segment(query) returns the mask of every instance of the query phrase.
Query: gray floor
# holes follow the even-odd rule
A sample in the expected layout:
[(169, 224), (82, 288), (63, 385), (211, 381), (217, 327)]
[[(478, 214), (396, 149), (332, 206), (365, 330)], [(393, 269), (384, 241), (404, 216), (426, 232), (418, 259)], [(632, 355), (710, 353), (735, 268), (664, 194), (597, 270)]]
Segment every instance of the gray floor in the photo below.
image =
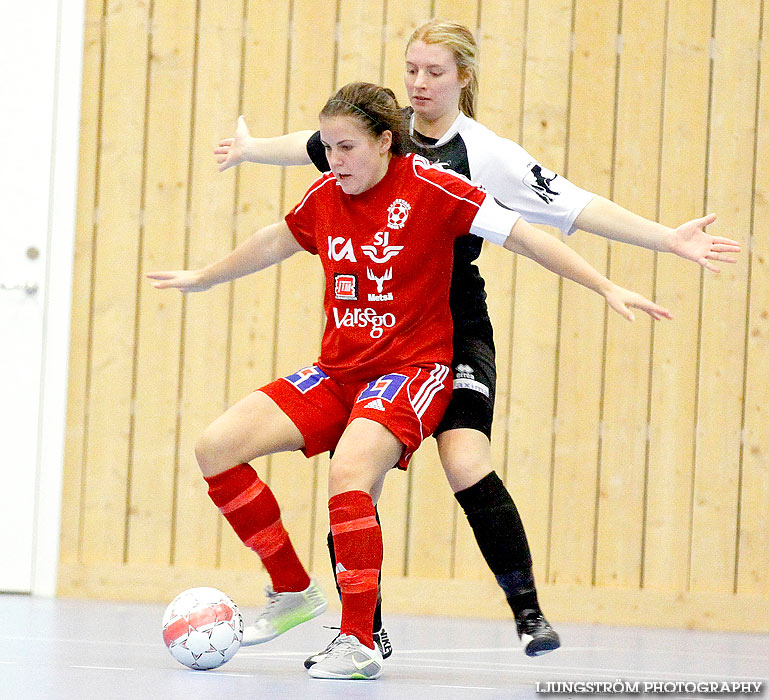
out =
[[(179, 665), (167, 652), (160, 637), (160, 621), (165, 606), (40, 599), (0, 594), (0, 697), (4, 700), (76, 700), (98, 698), (142, 700), (243, 698), (249, 700), (344, 699), (405, 700), (488, 700), (547, 697), (542, 691), (553, 681), (614, 682), (623, 681), (680, 683), (692, 682), (762, 682), (769, 677), (769, 636), (565, 625), (557, 625), (564, 645), (559, 651), (531, 660), (522, 653), (511, 622), (389, 616), (386, 623), (395, 649), (380, 680), (369, 682), (310, 680), (301, 662), (311, 652), (322, 648), (336, 633), (322, 627), (339, 623), (333, 612), (295, 629), (262, 647), (242, 648), (231, 662), (212, 672), (193, 672)], [(720, 694), (673, 692), (663, 697), (725, 697)], [(548, 697), (579, 697), (573, 692)]]

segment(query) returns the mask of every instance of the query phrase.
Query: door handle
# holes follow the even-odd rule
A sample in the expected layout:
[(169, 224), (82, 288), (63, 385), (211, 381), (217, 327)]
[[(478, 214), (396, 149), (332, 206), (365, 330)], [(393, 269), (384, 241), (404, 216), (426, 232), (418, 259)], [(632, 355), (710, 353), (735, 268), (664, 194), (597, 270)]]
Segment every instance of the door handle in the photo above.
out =
[(37, 282), (32, 281), (28, 281), (23, 283), (10, 285), (0, 281), (0, 289), (5, 290), (23, 290), (27, 295), (32, 296), (38, 292), (39, 286)]

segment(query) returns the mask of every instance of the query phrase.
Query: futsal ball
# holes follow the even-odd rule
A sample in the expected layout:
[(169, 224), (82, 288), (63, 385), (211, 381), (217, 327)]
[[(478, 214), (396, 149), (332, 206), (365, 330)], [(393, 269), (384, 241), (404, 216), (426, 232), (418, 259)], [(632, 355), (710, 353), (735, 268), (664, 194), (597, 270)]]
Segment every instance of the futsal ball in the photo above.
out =
[(220, 590), (209, 587), (198, 587), (181, 592), (168, 606), (163, 617), (162, 626), (163, 639), (171, 655), (183, 665), (196, 670), (206, 670), (219, 667), (231, 659), (240, 647), (243, 636), (244, 623), (242, 615), (233, 601)]

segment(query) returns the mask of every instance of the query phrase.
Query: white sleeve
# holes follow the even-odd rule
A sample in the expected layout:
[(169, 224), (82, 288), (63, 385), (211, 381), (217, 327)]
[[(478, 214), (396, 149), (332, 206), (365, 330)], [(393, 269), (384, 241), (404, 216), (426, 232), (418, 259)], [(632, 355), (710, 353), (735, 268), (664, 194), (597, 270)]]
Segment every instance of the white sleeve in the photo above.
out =
[(568, 235), (575, 231), (574, 222), (582, 210), (595, 195), (575, 185), (566, 179), (543, 167), (519, 145), (489, 131), (471, 140), (469, 133), (466, 140), (472, 180), (483, 185), (487, 191), (503, 203), (518, 212), (524, 219), (533, 224), (542, 224), (556, 227)]
[(487, 195), (481, 205), (471, 225), (470, 233), (485, 239), (498, 245), (503, 245), (514, 225), (520, 217), (519, 213), (499, 204), (492, 195)]

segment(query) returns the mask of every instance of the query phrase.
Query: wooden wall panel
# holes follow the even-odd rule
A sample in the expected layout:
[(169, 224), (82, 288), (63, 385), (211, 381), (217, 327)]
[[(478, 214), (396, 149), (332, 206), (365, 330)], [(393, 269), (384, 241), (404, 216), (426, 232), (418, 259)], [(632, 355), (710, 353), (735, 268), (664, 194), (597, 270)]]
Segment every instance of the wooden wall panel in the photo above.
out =
[[(647, 588), (687, 590), (689, 573), (690, 531), (688, 525), (691, 515), (691, 487), (693, 474), (696, 415), (697, 355), (694, 339), (698, 334), (701, 275), (698, 266), (668, 255), (657, 255), (655, 299), (673, 311), (675, 321), (653, 324), (652, 371), (649, 420), (650, 427), (646, 487), (645, 535), (642, 585)], [(669, 3), (660, 174), (659, 220), (673, 227), (704, 214), (705, 194), (709, 82), (711, 65), (709, 48), (712, 26), (712, 1), (700, 0), (693, 3)], [(691, 133), (702, 134), (702, 138), (688, 138)]]
[(437, 18), (450, 20), (459, 22), (469, 28), (475, 34), (478, 24), (478, 12), (480, 3), (476, 2), (468, 2), (464, 0), (434, 0), (433, 5), (433, 16)]
[[(242, 3), (229, 3), (222, 0), (203, 0), (199, 7), (192, 121), (186, 266), (197, 269), (226, 254), (233, 247), (233, 180), (219, 176), (212, 164), (211, 146), (231, 128), (233, 114), (238, 112), (241, 63), (242, 23), (232, 21), (232, 17), (242, 17)], [(227, 402), (226, 389), (229, 358), (228, 332), (231, 301), (231, 285), (223, 285), (203, 293), (185, 296), (183, 308), (181, 416), (179, 424), (177, 489), (175, 499), (175, 520), (174, 563), (183, 566), (213, 566), (217, 561), (219, 516), (207, 496), (207, 489), (194, 457), (194, 446), (202, 430), (225, 410)]]
[[(736, 566), (736, 528), (739, 509), (739, 463), (742, 446), (742, 427), (748, 266), (744, 256), (739, 265), (727, 269), (719, 275), (705, 277), (702, 299), (700, 329), (700, 346), (690, 588), (694, 591), (732, 592), (735, 586)], [(710, 110), (707, 207), (719, 213), (718, 230), (732, 232), (747, 240), (750, 231), (755, 141), (758, 62), (758, 2), (747, 1), (739, 4), (717, 3), (714, 21), (714, 56)], [(751, 105), (745, 109), (735, 109), (735, 105)]]
[[(606, 309), (603, 299), (573, 284), (563, 283), (561, 297), (553, 467), (556, 489), (553, 495), (553, 506), (563, 513), (545, 524), (554, 531), (545, 533), (553, 543), (547, 562), (550, 580), (557, 582), (560, 578), (587, 580), (588, 566), (592, 564), (592, 542), (594, 531), (603, 371), (603, 351)], [(617, 49), (616, 34), (619, 21), (619, 3), (613, 0), (602, 2), (576, 2), (574, 19), (574, 51), (571, 81), (569, 147), (567, 176), (575, 184), (605, 197), (610, 196), (614, 149), (613, 130), (616, 96)], [(578, 231), (566, 242), (602, 273), (607, 273), (608, 243), (603, 238)], [(577, 547), (581, 558), (579, 573), (569, 553)], [(573, 515), (578, 509), (580, 516), (575, 522)]]
[(382, 44), (383, 18), (385, 6), (384, 0), (373, 0), (369, 2), (360, 2), (360, 0), (340, 0), (339, 9), (339, 30), (337, 50), (336, 81), (335, 87), (340, 87), (350, 82), (358, 81), (382, 83)]
[[(616, 313), (608, 313), (605, 353), (604, 386), (601, 426), (600, 468), (594, 577), (598, 585), (638, 586), (640, 582), (645, 467), (648, 432), (648, 394), (652, 320), (640, 311), (631, 325)], [(619, 62), (615, 163), (613, 198), (621, 205), (650, 219), (657, 219), (660, 131), (666, 7), (666, 1), (636, 2), (625, 0), (622, 5), (621, 20), (622, 51)], [(614, 243), (610, 248), (609, 275), (615, 282), (649, 297), (653, 293), (654, 255), (649, 251)]]
[[(317, 261), (301, 253), (271, 271), (189, 298), (153, 291), (142, 275), (150, 268), (204, 265), (286, 212), (318, 175), (312, 167), (285, 169), (250, 165), (218, 174), (211, 150), (244, 113), (254, 136), (315, 127), (318, 112), (335, 87), (354, 79), (382, 80), (404, 101), (403, 52), (410, 33), (433, 14), (469, 23), (481, 42), (480, 120), (577, 184), (672, 227), (711, 208), (720, 215), (712, 231), (741, 239), (747, 247), (738, 264), (712, 276), (688, 262), (578, 233), (566, 241), (601, 271), (673, 308), (677, 320), (654, 325), (641, 315), (632, 326), (607, 311), (601, 299), (497, 248), (485, 250), (481, 260), (495, 332), (499, 373), (491, 465), (504, 478), (527, 526), (542, 601), (552, 619), (765, 630), (751, 613), (769, 605), (767, 500), (767, 328), (766, 238), (759, 225), (767, 216), (767, 103), (765, 2), (595, 0), (497, 0), (490, 2), (343, 0), (336, 4), (202, 1), (201, 3), (88, 2), (87, 13), (60, 588), (63, 594), (162, 600), (190, 585), (221, 585), (246, 605), (257, 604), (267, 575), (211, 505), (193, 455), (194, 442), (208, 422), (249, 391), (316, 359), (322, 330), (322, 275)], [(408, 474), (392, 473), (379, 503), (385, 541), (386, 610), (509, 616), (429, 441)], [(333, 596), (326, 551), (328, 458), (290, 454), (257, 461), (255, 467), (274, 489), (299, 554)]]
[(91, 562), (123, 560), (127, 494), (126, 471), (129, 453), (133, 385), (137, 278), (137, 257), (140, 233), (144, 143), (144, 113), (147, 67), (147, 43), (148, 10), (145, 2), (106, 2), (105, 19), (99, 169), (96, 206), (96, 240), (93, 259), (91, 348), (88, 385), (86, 471), (84, 486), (82, 557)]
[[(161, 294), (140, 277), (139, 287), (136, 362), (133, 403), (134, 411), (128, 478), (129, 497), (126, 539), (126, 559), (133, 563), (167, 565), (172, 555), (174, 477), (177, 466), (177, 403), (179, 392), (182, 316), (182, 297), (180, 293)], [(185, 264), (185, 230), (188, 195), (190, 120), (179, 120), (179, 114), (190, 115), (192, 103), (192, 60), (195, 42), (195, 10), (186, 2), (158, 4), (151, 19), (152, 32), (149, 48), (151, 59), (148, 80), (146, 151), (143, 198), (143, 223), (140, 273), (160, 269), (183, 269)]]
[(83, 73), (83, 90), (81, 102), (76, 229), (73, 268), (73, 305), (70, 323), (69, 387), (67, 405), (65, 458), (62, 485), (62, 523), (60, 543), (60, 561), (74, 561), (80, 558), (82, 543), (83, 509), (83, 489), (86, 477), (87, 405), (89, 378), (91, 294), (92, 286), (93, 252), (96, 238), (96, 204), (99, 158), (99, 145), (103, 44), (103, 3), (99, 0), (87, 0), (85, 10)]
[[(769, 240), (763, 223), (769, 218), (769, 73), (762, 69), (759, 95), (755, 160), (754, 208), (752, 214), (750, 245), (750, 277), (745, 399), (742, 458), (742, 481), (740, 485), (740, 509), (736, 592), (740, 594), (769, 595), (769, 462), (769, 384), (766, 380), (769, 375)], [(760, 60), (763, 67), (769, 66), (769, 7), (763, 3), (763, 31)]]
[[(530, 539), (535, 550), (541, 552), (547, 548), (546, 529), (536, 529), (544, 508), (568, 490), (568, 478), (562, 473), (551, 474), (555, 399), (560, 286), (558, 277), (527, 259), (519, 257), (516, 264), (515, 297), (510, 384), (508, 477), (524, 522), (529, 524)], [(565, 165), (573, 14), (573, 2), (561, 0), (549, 0), (527, 14), (522, 131), (521, 144), (533, 157), (555, 172), (562, 172)], [(578, 556), (578, 548), (561, 541), (553, 543), (554, 557), (568, 570), (570, 560)], [(554, 512), (552, 529), (565, 536), (571, 529), (558, 526)], [(564, 517), (573, 525), (573, 516), (559, 511), (556, 517)], [(540, 567), (546, 562), (539, 557)]]

